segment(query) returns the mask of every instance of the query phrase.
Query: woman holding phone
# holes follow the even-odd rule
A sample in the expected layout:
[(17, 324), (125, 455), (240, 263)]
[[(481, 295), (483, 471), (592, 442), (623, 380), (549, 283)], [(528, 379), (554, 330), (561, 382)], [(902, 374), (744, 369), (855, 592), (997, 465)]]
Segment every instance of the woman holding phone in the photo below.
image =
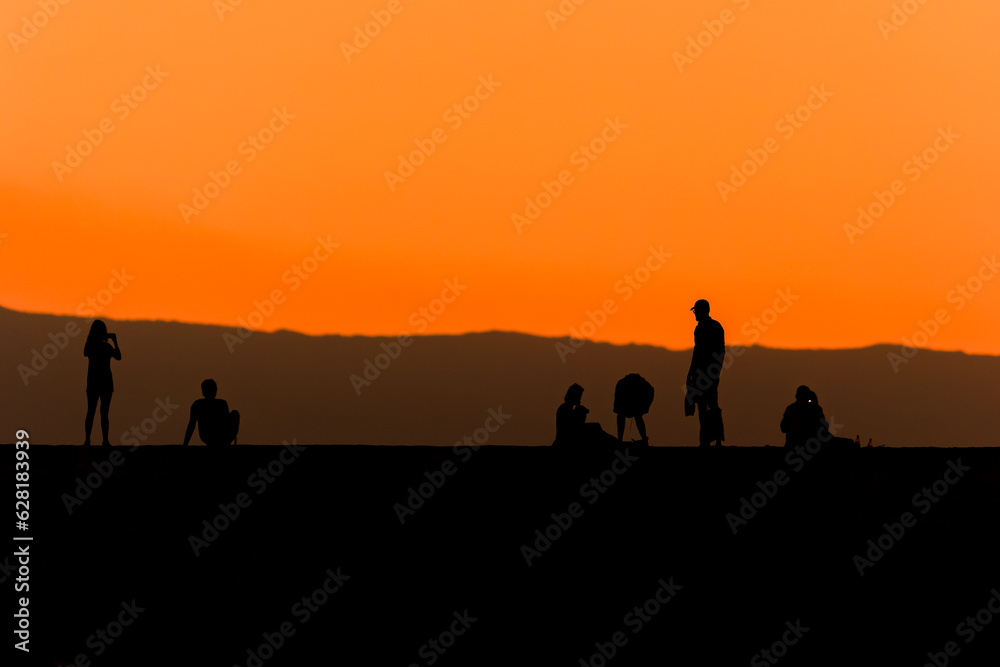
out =
[(85, 426), (86, 437), (84, 445), (88, 447), (98, 400), (100, 400), (101, 426), (104, 446), (111, 446), (108, 439), (109, 427), (109, 409), (114, 389), (110, 365), (111, 359), (121, 360), (121, 352), (118, 346), (116, 334), (108, 332), (106, 324), (98, 319), (92, 323), (84, 348), (84, 356), (89, 358), (86, 393), (88, 404)]

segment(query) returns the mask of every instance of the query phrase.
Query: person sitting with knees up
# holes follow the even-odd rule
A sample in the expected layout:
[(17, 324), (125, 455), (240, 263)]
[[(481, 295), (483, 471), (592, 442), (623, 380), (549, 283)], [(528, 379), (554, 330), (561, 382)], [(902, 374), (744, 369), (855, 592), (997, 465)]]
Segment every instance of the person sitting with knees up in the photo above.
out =
[(216, 382), (212, 379), (207, 379), (200, 384), (204, 398), (194, 401), (191, 407), (190, 419), (185, 435), (183, 445), (188, 446), (197, 422), (199, 435), (203, 443), (209, 446), (225, 446), (235, 443), (239, 428), (240, 415), (238, 411), (230, 411), (226, 401), (216, 398), (218, 389)]

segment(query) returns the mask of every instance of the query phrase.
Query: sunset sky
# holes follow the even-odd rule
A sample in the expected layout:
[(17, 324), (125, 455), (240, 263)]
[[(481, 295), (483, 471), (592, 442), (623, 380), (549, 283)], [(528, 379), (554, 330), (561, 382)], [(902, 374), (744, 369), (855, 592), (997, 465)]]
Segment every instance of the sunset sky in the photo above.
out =
[[(7, 0), (0, 15), (6, 42), (0, 61), (0, 307), (58, 314), (97, 314), (115, 319), (156, 319), (321, 333), (380, 335), (509, 330), (548, 336), (584, 335), (595, 340), (691, 347), (694, 300), (708, 298), (731, 343), (825, 349), (911, 341), (930, 348), (1000, 355), (1000, 281), (997, 179), (1000, 174), (1000, 5), (986, 0), (907, 2), (832, 3), (794, 0), (569, 1), (354, 0), (307, 2), (180, 0), (162, 3)], [(873, 217), (858, 225), (859, 207)]]

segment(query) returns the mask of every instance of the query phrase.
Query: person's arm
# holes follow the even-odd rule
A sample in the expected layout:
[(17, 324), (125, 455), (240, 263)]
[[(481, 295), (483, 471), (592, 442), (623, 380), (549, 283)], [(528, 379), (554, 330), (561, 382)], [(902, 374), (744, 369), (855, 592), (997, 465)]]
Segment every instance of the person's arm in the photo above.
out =
[(112, 341), (114, 346), (111, 354), (113, 358), (120, 361), (122, 357), (120, 349), (118, 346), (117, 335), (112, 333), (109, 336)]
[(787, 433), (789, 413), (789, 409), (787, 407), (780, 423), (780, 429), (782, 433)]
[(687, 375), (687, 385), (693, 385), (694, 373), (699, 354), (698, 326), (695, 327), (694, 344), (692, 351), (692, 356), (691, 361)]
[(186, 431), (183, 443), (183, 446), (188, 446), (194, 431), (197, 419), (195, 413), (195, 407), (192, 403), (190, 418)]

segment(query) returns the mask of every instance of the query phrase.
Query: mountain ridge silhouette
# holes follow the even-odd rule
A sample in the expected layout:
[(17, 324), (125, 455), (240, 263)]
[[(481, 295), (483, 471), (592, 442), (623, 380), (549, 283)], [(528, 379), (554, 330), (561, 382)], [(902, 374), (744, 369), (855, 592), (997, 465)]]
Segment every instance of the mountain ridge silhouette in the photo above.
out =
[[(614, 431), (612, 405), (615, 382), (627, 373), (639, 372), (656, 387), (656, 396), (646, 421), (652, 445), (697, 445), (697, 420), (682, 417), (683, 384), (691, 352), (646, 345), (575, 341), (574, 353), (564, 353), (569, 340), (507, 331), (413, 336), (409, 345), (396, 347), (397, 337), (310, 335), (288, 330), (255, 333), (227, 346), (224, 334), (235, 335), (235, 328), (177, 322), (105, 319), (121, 341), (123, 360), (113, 364), (116, 392), (111, 411), (112, 444), (175, 444), (181, 441), (191, 402), (200, 397), (200, 381), (210, 377), (219, 383), (219, 396), (243, 414), (240, 442), (248, 444), (308, 443), (454, 445), (482, 428), (492, 409), (511, 415), (483, 444), (548, 445), (554, 436), (555, 412), (568, 386), (576, 381), (585, 388), (583, 402), (591, 411), (588, 419)], [(794, 350), (748, 346), (721, 375), (720, 404), (726, 418), (728, 445), (782, 445), (779, 420), (799, 383), (811, 386), (840, 435), (891, 446), (995, 446), (1000, 444), (990, 419), (1000, 394), (995, 378), (1000, 374), (1000, 357), (921, 349), (895, 372), (886, 355), (899, 352), (899, 345), (878, 345), (865, 348)], [(87, 318), (27, 313), (0, 307), (0, 325), (7, 334), (0, 356), (4, 373), (0, 383), (7, 407), (2, 418), (4, 433), (28, 428), (35, 443), (80, 444), (85, 410), (86, 359), (81, 355)], [(151, 420), (159, 400), (176, 406), (162, 422)], [(81, 331), (76, 337), (64, 334), (74, 322)], [(638, 436), (630, 425), (625, 438)], [(556, 346), (563, 345), (564, 364)]]

